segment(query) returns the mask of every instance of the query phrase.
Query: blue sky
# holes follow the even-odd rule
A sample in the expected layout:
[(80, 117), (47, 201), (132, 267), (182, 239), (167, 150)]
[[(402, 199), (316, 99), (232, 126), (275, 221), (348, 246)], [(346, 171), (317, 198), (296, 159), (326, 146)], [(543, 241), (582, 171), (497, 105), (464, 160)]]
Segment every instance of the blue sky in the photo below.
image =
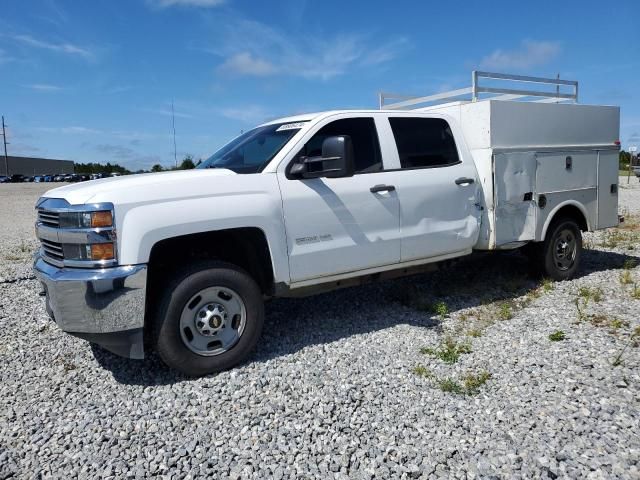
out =
[(205, 157), (241, 131), (270, 118), (303, 112), (337, 108), (376, 108), (379, 90), (424, 94), (468, 86), (472, 69), (578, 79), (582, 103), (612, 104), (622, 106), (621, 140), (624, 146), (640, 142), (640, 1), (514, 1), (380, 2), (204, 0), (112, 0), (106, 1), (4, 0), (0, 17), (0, 110), (9, 125), (9, 154), (119, 163), (131, 169), (148, 168), (154, 163), (173, 164), (170, 104), (174, 101), (178, 156)]

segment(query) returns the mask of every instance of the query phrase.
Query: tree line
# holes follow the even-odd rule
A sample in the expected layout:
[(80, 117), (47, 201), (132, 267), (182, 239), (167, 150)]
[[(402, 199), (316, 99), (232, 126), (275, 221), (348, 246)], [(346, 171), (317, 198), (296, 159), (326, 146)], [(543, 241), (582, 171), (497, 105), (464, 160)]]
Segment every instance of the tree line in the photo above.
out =
[(177, 167), (163, 167), (162, 165), (158, 164), (153, 165), (150, 170), (141, 169), (136, 171), (132, 171), (118, 164), (114, 164), (107, 162), (106, 164), (94, 162), (84, 163), (75, 163), (75, 172), (82, 174), (93, 174), (102, 173), (106, 174), (117, 173), (123, 174), (140, 173), (156, 172), (178, 170), (184, 170), (193, 169), (203, 161), (201, 160), (194, 162), (192, 155), (187, 155)]

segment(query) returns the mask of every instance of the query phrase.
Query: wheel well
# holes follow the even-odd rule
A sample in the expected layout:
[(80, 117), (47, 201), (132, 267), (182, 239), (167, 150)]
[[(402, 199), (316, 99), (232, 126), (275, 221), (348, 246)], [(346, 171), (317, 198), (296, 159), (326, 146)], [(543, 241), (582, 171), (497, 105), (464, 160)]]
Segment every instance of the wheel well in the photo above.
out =
[[(559, 218), (569, 218), (575, 220), (582, 232), (588, 230), (588, 224), (586, 219), (583, 213), (577, 206), (573, 205), (565, 205), (558, 210), (554, 215), (552, 219), (549, 223), (549, 226), (555, 220)], [(545, 234), (546, 237), (546, 231)]]
[(201, 260), (222, 260), (238, 266), (247, 271), (259, 285), (263, 293), (270, 294), (273, 288), (273, 272), (269, 248), (264, 232), (258, 228), (252, 227), (234, 229), (185, 235), (171, 238), (160, 241), (154, 245), (151, 251), (149, 260), (148, 281), (147, 293), (149, 297), (160, 291), (164, 283), (171, 278), (172, 273), (184, 267), (185, 264)]

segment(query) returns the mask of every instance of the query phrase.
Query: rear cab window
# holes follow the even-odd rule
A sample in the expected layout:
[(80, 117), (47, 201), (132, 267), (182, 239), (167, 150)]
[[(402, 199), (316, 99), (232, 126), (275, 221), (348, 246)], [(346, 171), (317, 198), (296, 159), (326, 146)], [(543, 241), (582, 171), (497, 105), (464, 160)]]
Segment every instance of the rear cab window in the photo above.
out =
[(394, 137), (402, 169), (408, 169), (444, 167), (460, 163), (458, 152), (450, 126), (445, 120), (438, 118), (400, 117), (390, 117), (389, 121)]

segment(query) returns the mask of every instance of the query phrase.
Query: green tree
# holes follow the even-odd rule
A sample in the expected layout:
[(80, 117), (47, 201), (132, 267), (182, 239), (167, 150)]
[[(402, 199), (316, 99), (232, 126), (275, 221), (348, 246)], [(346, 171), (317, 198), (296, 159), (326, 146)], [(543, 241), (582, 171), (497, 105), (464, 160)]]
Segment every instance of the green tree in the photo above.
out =
[(179, 167), (178, 168), (179, 170), (183, 170), (194, 169), (196, 165), (194, 164), (193, 159), (191, 155), (187, 155), (182, 161)]
[(619, 169), (622, 170), (627, 170), (628, 168), (631, 156), (630, 153), (622, 150), (619, 153)]
[(152, 166), (151, 171), (152, 172), (161, 172), (165, 169), (160, 164), (156, 164)]

